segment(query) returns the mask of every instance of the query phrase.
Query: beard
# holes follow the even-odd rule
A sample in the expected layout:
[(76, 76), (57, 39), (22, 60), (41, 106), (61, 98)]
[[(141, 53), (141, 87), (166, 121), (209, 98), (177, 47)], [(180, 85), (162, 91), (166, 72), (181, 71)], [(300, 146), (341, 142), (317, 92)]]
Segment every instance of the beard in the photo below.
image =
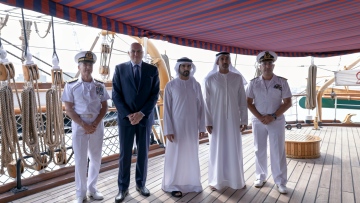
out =
[(229, 68), (229, 64), (223, 64), (222, 67), (224, 69), (228, 69)]
[(182, 76), (187, 77), (189, 76), (190, 72), (191, 71), (182, 71), (184, 72), (180, 73)]

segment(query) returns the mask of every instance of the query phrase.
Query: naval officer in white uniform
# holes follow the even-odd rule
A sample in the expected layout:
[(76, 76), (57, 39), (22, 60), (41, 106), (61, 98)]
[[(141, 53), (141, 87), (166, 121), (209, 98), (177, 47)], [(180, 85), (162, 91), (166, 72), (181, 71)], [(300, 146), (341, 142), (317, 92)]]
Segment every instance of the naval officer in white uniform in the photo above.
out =
[[(72, 144), (75, 156), (75, 172), (76, 194), (77, 198), (74, 202), (79, 203), (86, 199), (86, 192), (89, 191), (89, 196), (96, 200), (102, 200), (103, 196), (96, 188), (96, 187), (101, 161), (102, 146), (104, 133), (104, 129), (103, 118), (107, 111), (107, 100), (110, 98), (103, 83), (92, 78), (93, 65), (96, 61), (96, 55), (89, 51), (82, 51), (75, 56), (75, 62), (78, 63), (78, 68), (81, 74), (80, 77), (66, 83), (62, 97), (62, 100), (65, 104), (66, 113), (72, 120)], [(88, 157), (90, 160), (88, 174), (88, 178), (86, 178)]]
[(287, 111), (291, 106), (291, 99), (292, 95), (286, 79), (275, 75), (273, 71), (277, 57), (276, 53), (269, 51), (264, 51), (257, 56), (257, 60), (260, 65), (260, 70), (262, 75), (251, 80), (246, 92), (248, 107), (254, 116), (252, 119), (252, 124), (254, 136), (255, 157), (256, 171), (256, 180), (253, 185), (258, 188), (261, 188), (264, 184), (268, 175), (267, 166), (267, 138), (269, 137), (271, 167), (272, 175), (279, 192), (284, 194), (287, 193), (286, 182), (287, 184), (287, 167), (285, 151), (285, 119), (283, 113)]

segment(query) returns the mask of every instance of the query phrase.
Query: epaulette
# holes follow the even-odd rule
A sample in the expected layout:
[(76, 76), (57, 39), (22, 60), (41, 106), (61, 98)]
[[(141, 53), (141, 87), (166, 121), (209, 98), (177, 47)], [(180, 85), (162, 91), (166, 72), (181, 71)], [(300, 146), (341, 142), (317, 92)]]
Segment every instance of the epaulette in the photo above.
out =
[(78, 79), (79, 78), (74, 78), (66, 82), (68, 83), (72, 83), (77, 81)]
[(260, 77), (259, 76), (257, 77), (256, 77), (250, 80), (251, 81), (256, 79)]
[(281, 78), (287, 80), (289, 79), (279, 76), (277, 77), (279, 78)]
[(101, 80), (94, 78), (95, 81), (103, 84), (104, 82)]

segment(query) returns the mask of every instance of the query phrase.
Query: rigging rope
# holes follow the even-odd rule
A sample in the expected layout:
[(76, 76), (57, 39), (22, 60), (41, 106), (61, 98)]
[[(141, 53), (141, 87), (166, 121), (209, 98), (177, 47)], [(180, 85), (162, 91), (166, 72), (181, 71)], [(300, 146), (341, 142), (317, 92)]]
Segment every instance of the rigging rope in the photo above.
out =
[[(114, 36), (113, 39), (111, 41), (111, 46), (109, 56), (109, 61), (107, 65), (108, 68), (110, 65), (110, 61), (112, 54), (113, 47), (114, 41)], [(106, 78), (108, 81), (110, 74), (110, 69), (109, 70)]]
[(16, 148), (17, 132), (15, 115), (14, 111), (13, 98), (13, 94), (11, 88), (7, 85), (10, 81), (9, 77), (10, 75), (7, 69), (8, 75), (8, 83), (4, 81), (1, 81), (2, 84), (0, 90), (0, 103), (1, 123), (1, 165), (0, 174), (4, 174), (4, 167), (8, 164), (13, 160), (13, 154), (15, 154), (17, 160), (16, 152)]
[[(46, 125), (46, 137), (47, 142), (45, 143), (49, 149), (51, 158), (55, 161), (53, 162), (58, 165), (66, 163), (66, 150), (65, 143), (64, 124), (62, 110), (62, 104), (60, 100), (61, 96), (62, 73), (60, 67), (54, 67), (52, 71), (53, 80), (52, 82), (53, 84), (51, 89), (46, 92), (46, 115), (47, 120)], [(54, 26), (52, 27), (53, 35), (53, 64), (57, 66), (54, 62), (54, 57), (59, 61), (56, 51), (55, 43)], [(57, 158), (53, 157), (55, 156), (54, 150), (58, 148), (60, 151), (57, 156)], [(52, 21), (53, 23), (53, 16)]]
[(59, 60), (58, 56), (56, 52), (55, 41), (55, 34), (54, 30), (53, 15), (51, 18), (52, 29), (53, 41), (53, 57), (55, 55), (56, 56), (58, 61), (59, 61)]
[[(46, 151), (45, 144), (43, 144), (47, 142), (47, 138), (45, 135), (44, 123), (41, 110), (40, 99), (37, 81), (39, 77), (38, 67), (34, 64), (29, 64), (23, 65), (24, 74), (26, 83), (26, 85), (21, 95), (23, 108), (21, 113), (22, 117), (23, 139), (23, 152), (27, 155), (32, 156), (34, 162), (31, 166), (35, 165), (35, 170), (39, 170), (46, 167), (50, 163), (51, 157), (48, 162), (46, 155), (42, 155), (39, 153)], [(24, 34), (25, 52), (24, 57), (31, 62), (31, 54), (27, 58), (28, 44), (24, 16), (23, 9), (21, 9), (23, 21), (22, 20)], [(34, 79), (36, 83), (36, 96), (34, 89)], [(24, 164), (28, 166), (28, 165), (24, 160)], [(37, 95), (37, 99), (38, 105), (36, 102), (36, 97)]]
[[(39, 170), (47, 166), (51, 162), (51, 157), (48, 162), (45, 155), (40, 155), (41, 152), (46, 150), (43, 144), (47, 142), (47, 138), (44, 134), (44, 124), (42, 116), (39, 95), (37, 79), (36, 82), (37, 94), (38, 100), (38, 104), (39, 108), (37, 108), (35, 92), (33, 86), (34, 75), (33, 71), (29, 70), (29, 79), (31, 80), (27, 81), (27, 85), (21, 95), (23, 107), (22, 116), (23, 140), (23, 152), (27, 155), (31, 156), (34, 160), (33, 164), (29, 165), (25, 163), (28, 166), (32, 166), (36, 164), (37, 166), (36, 170)], [(40, 152), (40, 147), (42, 148)]]
[[(3, 22), (1, 17), (0, 20), (1, 18), (1, 23), (0, 32), (2, 29), (7, 23), (9, 16), (8, 14), (7, 14), (4, 20), (4, 22)], [(1, 43), (0, 45), (1, 47)]]
[[(24, 51), (24, 50), (20, 48), (6, 40), (0, 37), (0, 39), (4, 40), (7, 43), (18, 49), (22, 51)], [(35, 56), (32, 57), (43, 63), (51, 67), (52, 66), (48, 63)], [(6, 52), (8, 53), (16, 58), (18, 58), (19, 60), (23, 60), (14, 54), (8, 51)], [(48, 75), (51, 76), (51, 74), (49, 74), (49, 73), (45, 71), (40, 68), (38, 68), (39, 70)], [(66, 73), (62, 73), (65, 75), (71, 78), (72, 78), (72, 76)]]
[[(17, 127), (14, 109), (13, 94), (12, 90), (10, 86), (10, 79), (14, 80), (13, 81), (20, 110), (21, 110), (21, 106), (19, 98), (17, 89), (14, 78), (15, 72), (13, 65), (6, 59), (6, 51), (2, 47), (1, 50), (4, 54), (3, 63), (0, 64), (0, 66), (3, 72), (2, 75), (6, 77), (1, 77), (0, 86), (0, 126), (2, 130), (1, 137), (1, 155), (2, 153), (1, 163), (0, 174), (4, 174), (4, 167), (7, 166), (9, 175), (14, 178), (16, 175), (16, 169), (15, 165), (17, 160), (16, 147), (20, 150), (19, 141), (17, 133)], [(13, 159), (13, 155), (15, 155), (15, 160)]]
[(28, 56), (27, 55), (27, 53), (28, 45), (26, 31), (25, 22), (23, 9), (21, 9), (22, 15), (23, 32), (24, 34), (25, 47), (24, 54), (25, 52), (24, 57)]
[(49, 34), (51, 26), (52, 25), (51, 22), (49, 22), (48, 27), (44, 36), (42, 37), (39, 33), (38, 26), (37, 28), (37, 24), (34, 20), (35, 30), (36, 32), (40, 38), (44, 38)]
[[(66, 156), (65, 138), (63, 120), (62, 107), (62, 103), (60, 102), (61, 94), (61, 75), (55, 73), (54, 75), (53, 87), (46, 92), (46, 112), (47, 116), (46, 129), (46, 136), (47, 140), (46, 144), (49, 148), (51, 156), (54, 161), (54, 163), (58, 165), (66, 163)], [(61, 153), (60, 151), (58, 158), (54, 158), (54, 149), (60, 149)]]

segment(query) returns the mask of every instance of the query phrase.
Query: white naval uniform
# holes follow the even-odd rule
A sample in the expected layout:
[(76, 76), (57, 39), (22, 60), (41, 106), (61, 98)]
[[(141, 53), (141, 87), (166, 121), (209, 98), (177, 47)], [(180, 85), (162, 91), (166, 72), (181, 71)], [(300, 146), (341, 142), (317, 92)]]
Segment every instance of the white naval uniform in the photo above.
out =
[[(285, 118), (283, 114), (274, 121), (264, 126), (254, 115), (252, 119), (252, 125), (254, 138), (256, 173), (256, 179), (264, 181), (267, 179), (268, 174), (267, 167), (267, 139), (269, 135), (270, 154), (271, 168), (272, 174), (275, 184), (279, 184), (286, 185), (287, 181), (287, 168), (285, 150)], [(282, 103), (283, 99), (293, 97), (286, 79), (278, 76), (274, 75), (270, 81), (265, 81), (261, 76), (251, 80), (246, 92), (248, 98), (253, 98), (255, 107), (261, 115), (273, 114), (277, 111)]]
[[(104, 126), (103, 122), (100, 122), (96, 130), (93, 134), (85, 134), (84, 128), (72, 121), (72, 145), (75, 157), (75, 172), (76, 194), (77, 197), (85, 197), (87, 189), (91, 193), (96, 192), (96, 184), (101, 163), (101, 158), (104, 130)], [(103, 83), (94, 80), (91, 82), (83, 82), (80, 76), (80, 79), (66, 83), (62, 97), (62, 101), (74, 103), (74, 111), (80, 116), (82, 120), (88, 124), (91, 124), (96, 118), (100, 112), (101, 106), (101, 102), (108, 100), (110, 98)], [(88, 178), (86, 181), (87, 164), (88, 156), (90, 160), (88, 174)]]

